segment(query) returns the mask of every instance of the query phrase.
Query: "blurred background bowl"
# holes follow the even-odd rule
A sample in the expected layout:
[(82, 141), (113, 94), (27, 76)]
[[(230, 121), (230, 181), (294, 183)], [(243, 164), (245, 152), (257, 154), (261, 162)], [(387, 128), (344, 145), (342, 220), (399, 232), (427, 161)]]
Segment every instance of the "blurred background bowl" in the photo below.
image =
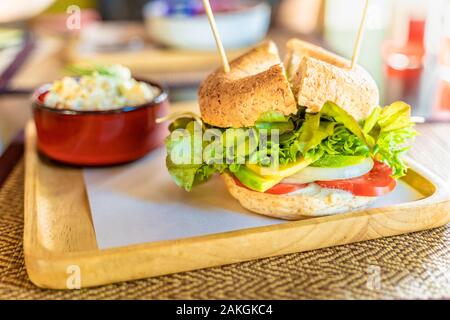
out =
[[(156, 1), (148, 3), (144, 8), (143, 13), (147, 31), (152, 40), (167, 46), (181, 49), (215, 51), (215, 44), (207, 18), (201, 5), (197, 9), (191, 6), (187, 7), (174, 7), (170, 5), (170, 1)], [(271, 13), (270, 5), (265, 2), (257, 1), (211, 1), (217, 25), (224, 47), (228, 49), (236, 49), (255, 44), (263, 40), (269, 28)]]

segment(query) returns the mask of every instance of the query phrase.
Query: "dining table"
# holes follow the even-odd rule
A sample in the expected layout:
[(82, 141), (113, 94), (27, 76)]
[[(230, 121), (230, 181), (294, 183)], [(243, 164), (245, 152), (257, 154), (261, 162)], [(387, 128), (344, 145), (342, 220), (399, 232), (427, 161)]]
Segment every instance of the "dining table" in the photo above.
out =
[[(60, 54), (65, 39), (52, 37), (36, 38), (32, 52), (9, 81), (8, 90), (2, 90), (0, 97), (0, 299), (225, 299), (450, 299), (450, 224), (434, 229), (338, 246), (174, 274), (74, 290), (54, 290), (36, 287), (28, 278), (23, 253), (24, 213), (24, 147), (23, 128), (32, 115), (29, 91), (22, 88), (32, 89), (45, 82), (62, 77), (64, 63)], [(408, 155), (445, 181), (450, 181), (450, 123), (437, 121), (426, 121), (415, 126), (418, 132), (416, 140)], [(172, 105), (186, 102), (180, 96), (172, 100)], [(374, 277), (378, 280), (374, 286)]]

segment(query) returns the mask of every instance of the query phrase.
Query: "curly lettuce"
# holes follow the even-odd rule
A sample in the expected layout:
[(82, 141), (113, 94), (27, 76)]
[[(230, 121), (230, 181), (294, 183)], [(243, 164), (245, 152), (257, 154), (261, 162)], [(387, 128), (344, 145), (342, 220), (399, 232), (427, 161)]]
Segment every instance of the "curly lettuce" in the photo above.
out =
[[(194, 119), (182, 118), (175, 120), (169, 127), (172, 133), (178, 129), (184, 129), (183, 134), (178, 139), (166, 138), (166, 146), (168, 154), (166, 162), (169, 173), (178, 185), (189, 191), (197, 184), (206, 182), (212, 175), (226, 171), (237, 172), (249, 162), (264, 167), (276, 164), (287, 165), (303, 159), (318, 167), (341, 167), (356, 164), (369, 157), (385, 162), (392, 168), (394, 179), (405, 175), (407, 167), (401, 156), (409, 149), (407, 143), (417, 134), (410, 118), (410, 106), (403, 102), (396, 102), (383, 108), (376, 107), (368, 118), (360, 123), (344, 110), (332, 102), (326, 102), (319, 113), (307, 113), (304, 108), (300, 108), (297, 114), (288, 117), (276, 112), (264, 113), (250, 130), (238, 130), (233, 137), (236, 146), (242, 145), (246, 151), (242, 159), (234, 152), (230, 152), (223, 143), (226, 139), (229, 129), (203, 125), (196, 129)], [(214, 139), (203, 140), (200, 144), (193, 143), (197, 134), (203, 135), (207, 129), (214, 129)], [(170, 157), (179, 153), (188, 153), (191, 161), (175, 162)], [(270, 131), (276, 128), (279, 135), (277, 140), (270, 139)], [(249, 140), (248, 131), (254, 137), (252, 146)], [(269, 138), (260, 135), (269, 132)], [(200, 153), (201, 161), (196, 161)]]
[[(402, 156), (409, 148), (408, 142), (415, 137), (417, 133), (410, 119), (410, 106), (404, 102), (398, 101), (382, 109), (378, 108), (373, 111), (366, 122), (370, 121), (376, 123), (371, 126), (367, 125), (369, 130), (368, 134), (375, 140), (375, 145), (373, 149), (373, 156), (377, 159), (383, 161), (389, 165), (393, 171), (393, 177), (398, 178), (406, 174), (407, 168), (406, 163), (402, 160)], [(376, 117), (376, 122), (372, 119)]]

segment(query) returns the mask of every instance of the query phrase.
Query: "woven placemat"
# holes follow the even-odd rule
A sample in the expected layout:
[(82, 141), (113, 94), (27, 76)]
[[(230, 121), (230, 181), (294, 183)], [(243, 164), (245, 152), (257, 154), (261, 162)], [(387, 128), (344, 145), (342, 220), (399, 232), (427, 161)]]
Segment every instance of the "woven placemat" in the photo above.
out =
[(328, 299), (429, 298), (440, 299), (450, 297), (450, 225), (432, 230), (388, 238), (259, 260), (219, 267), (87, 289), (72, 291), (39, 289), (28, 280), (24, 263), (22, 246), (23, 230), (23, 188), (24, 170), (22, 162), (15, 169), (0, 191), (0, 298), (9, 299), (205, 299)]

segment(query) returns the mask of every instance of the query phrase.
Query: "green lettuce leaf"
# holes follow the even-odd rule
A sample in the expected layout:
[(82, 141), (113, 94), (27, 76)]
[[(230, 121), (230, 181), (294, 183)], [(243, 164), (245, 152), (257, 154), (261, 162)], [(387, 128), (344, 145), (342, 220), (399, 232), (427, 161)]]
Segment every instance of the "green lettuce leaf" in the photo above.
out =
[[(283, 165), (298, 161), (299, 157), (312, 160), (312, 166), (329, 167), (340, 167), (355, 164), (368, 157), (372, 157), (389, 165), (393, 171), (393, 177), (398, 178), (405, 174), (407, 167), (401, 157), (408, 148), (407, 142), (417, 134), (410, 120), (410, 108), (406, 103), (396, 102), (383, 108), (377, 106), (368, 118), (360, 124), (349, 114), (332, 102), (326, 102), (319, 114), (306, 113), (304, 108), (300, 108), (297, 114), (288, 117), (276, 112), (263, 113), (253, 128), (244, 128), (235, 132), (234, 141), (235, 146), (242, 146), (246, 152), (239, 159), (237, 154), (227, 152), (226, 144), (217, 146), (213, 143), (226, 142), (228, 129), (212, 127), (206, 124), (202, 128), (202, 135), (205, 129), (216, 129), (215, 139), (202, 142), (203, 154), (201, 163), (175, 163), (169, 158), (172, 153), (191, 154), (191, 159), (196, 159), (194, 155), (199, 153), (198, 146), (193, 144), (194, 128), (195, 120), (189, 117), (176, 119), (170, 126), (170, 130), (185, 129), (184, 136), (179, 139), (166, 139), (167, 157), (166, 162), (168, 170), (176, 184), (189, 191), (197, 184), (205, 182), (213, 175), (225, 171), (238, 172), (248, 162), (255, 163), (261, 166), (268, 166), (278, 163)], [(264, 130), (279, 129), (279, 140), (259, 136)], [(246, 135), (246, 129), (252, 129), (251, 134), (257, 138), (250, 140)]]
[(366, 156), (366, 157), (370, 155), (370, 148), (358, 137), (353, 134), (348, 128), (341, 124), (340, 124), (335, 127), (334, 133), (321, 143), (319, 147), (324, 150), (325, 154), (332, 155), (352, 155)]
[(393, 172), (393, 177), (398, 178), (405, 175), (407, 169), (407, 165), (402, 159), (403, 154), (409, 149), (409, 146), (405, 144), (416, 135), (416, 131), (411, 127), (407, 127), (389, 131), (382, 131), (379, 135), (377, 142), (376, 147), (375, 157), (385, 162), (392, 168)]
[[(409, 105), (401, 101), (397, 101), (388, 106), (373, 111), (370, 117), (365, 121), (364, 126), (372, 137), (374, 138), (375, 144), (372, 152), (374, 157), (379, 160), (387, 163), (393, 169), (393, 178), (398, 178), (406, 174), (407, 166), (402, 159), (403, 154), (409, 149), (408, 143), (417, 133), (414, 128), (414, 124), (410, 119), (411, 109)], [(373, 117), (378, 121), (373, 125)]]
[(170, 156), (166, 156), (166, 165), (167, 169), (173, 180), (178, 186), (183, 188), (187, 191), (191, 190), (194, 184), (197, 172), (202, 165), (200, 164), (176, 164), (172, 162)]
[(367, 137), (363, 130), (355, 119), (343, 109), (331, 101), (327, 101), (323, 106), (320, 112), (323, 115), (331, 117), (337, 122), (342, 124), (355, 135), (360, 139), (368, 146), (370, 141), (367, 141)]
[(297, 131), (289, 135), (280, 136), (279, 157), (279, 162), (282, 164), (286, 164), (290, 162), (295, 162), (300, 155), (306, 158), (311, 157), (317, 158), (317, 150), (314, 150), (321, 142), (333, 133), (335, 122), (322, 121), (319, 113), (314, 114), (306, 113), (302, 122)]
[(291, 131), (294, 129), (294, 125), (292, 121), (288, 120), (290, 121), (280, 122), (259, 122), (255, 123), (255, 127), (258, 129), (265, 129), (270, 131), (271, 130), (277, 130), (280, 135)]
[(382, 108), (378, 106), (374, 108), (371, 114), (365, 121), (363, 127), (363, 131), (368, 134), (374, 127), (377, 123), (381, 113), (382, 109)]
[[(322, 122), (316, 130), (312, 137), (309, 139), (304, 141), (300, 139), (300, 152), (307, 158), (312, 155), (311, 150), (312, 150), (322, 143), (322, 141), (333, 134), (335, 123), (331, 122)], [(313, 151), (314, 155), (317, 153)]]
[(411, 109), (409, 105), (401, 101), (397, 101), (386, 107), (382, 109), (381, 113), (378, 120), (378, 125), (380, 126), (381, 130), (385, 132), (401, 129), (406, 127), (410, 127), (412, 124), (410, 120)]
[(257, 122), (285, 122), (289, 121), (289, 117), (284, 115), (283, 113), (276, 111), (268, 111), (261, 114), (258, 119)]

